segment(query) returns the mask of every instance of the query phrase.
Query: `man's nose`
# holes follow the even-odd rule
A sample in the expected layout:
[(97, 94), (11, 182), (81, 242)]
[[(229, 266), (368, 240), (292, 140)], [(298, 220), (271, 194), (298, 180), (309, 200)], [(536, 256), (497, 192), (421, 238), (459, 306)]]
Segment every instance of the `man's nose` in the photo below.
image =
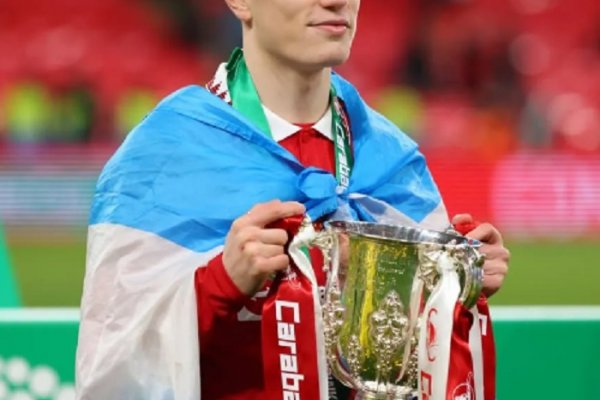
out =
[(338, 9), (348, 5), (348, 4), (350, 0), (320, 0), (321, 5), (325, 8), (334, 9)]

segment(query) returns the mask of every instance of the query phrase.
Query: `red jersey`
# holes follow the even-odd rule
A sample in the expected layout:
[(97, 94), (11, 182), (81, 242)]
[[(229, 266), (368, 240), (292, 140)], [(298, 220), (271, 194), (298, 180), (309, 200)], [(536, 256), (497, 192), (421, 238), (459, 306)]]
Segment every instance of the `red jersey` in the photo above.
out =
[[(259, 292), (254, 298), (250, 298), (239, 291), (228, 275), (223, 266), (221, 256), (217, 256), (205, 267), (199, 268), (195, 273), (200, 347), (201, 400), (262, 400), (264, 390), (261, 339), (261, 324), (260, 317), (262, 306), (261, 297), (266, 296), (266, 291)], [(333, 142), (310, 126), (300, 125), (302, 130), (278, 142), (295, 156), (303, 165), (317, 167), (335, 173), (335, 158)], [(319, 250), (315, 249), (310, 252), (314, 265), (323, 265), (322, 256)]]

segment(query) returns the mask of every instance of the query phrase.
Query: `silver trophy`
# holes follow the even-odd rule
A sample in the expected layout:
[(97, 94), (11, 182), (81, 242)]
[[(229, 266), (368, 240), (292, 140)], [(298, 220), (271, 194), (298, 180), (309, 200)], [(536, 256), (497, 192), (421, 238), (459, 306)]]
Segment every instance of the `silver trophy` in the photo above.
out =
[(358, 222), (333, 221), (326, 223), (326, 229), (312, 243), (324, 251), (328, 276), (323, 305), (323, 320), (326, 354), (331, 372), (343, 384), (358, 391), (358, 399), (413, 399), (417, 397), (418, 377), (418, 338), (425, 303), (438, 282), (437, 262), (442, 254), (450, 256), (458, 273), (462, 290), (460, 300), (468, 308), (475, 305), (481, 291), (483, 258), (476, 249), (477, 244), (460, 235), (413, 228)]

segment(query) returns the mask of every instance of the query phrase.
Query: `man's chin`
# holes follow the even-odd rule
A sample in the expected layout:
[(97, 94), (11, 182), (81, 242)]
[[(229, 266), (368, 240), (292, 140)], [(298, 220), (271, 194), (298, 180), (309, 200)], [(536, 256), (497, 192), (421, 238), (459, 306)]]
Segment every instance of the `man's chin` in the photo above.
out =
[(349, 53), (337, 57), (333, 57), (328, 60), (327, 65), (329, 67), (335, 67), (339, 66), (343, 64), (347, 61), (349, 57)]
[[(335, 46), (322, 46), (303, 49), (302, 53), (299, 52), (295, 53), (293, 59), (296, 66), (307, 72), (318, 72), (318, 70), (325, 68), (331, 68), (336, 67), (344, 63), (348, 60), (350, 53), (350, 49), (346, 46), (342, 47), (338, 44)], [(302, 55), (298, 57), (301, 53)]]
[(327, 49), (321, 53), (318, 62), (320, 64), (324, 67), (336, 67), (346, 62), (350, 55), (350, 49), (345, 47), (342, 48)]

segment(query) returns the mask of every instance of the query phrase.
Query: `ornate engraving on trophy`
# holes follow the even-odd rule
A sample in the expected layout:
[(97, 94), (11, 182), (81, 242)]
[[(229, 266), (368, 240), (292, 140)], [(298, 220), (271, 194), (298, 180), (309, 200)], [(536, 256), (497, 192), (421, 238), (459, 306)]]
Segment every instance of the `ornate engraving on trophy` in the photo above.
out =
[(410, 387), (414, 388), (418, 388), (418, 375), (419, 371), (418, 362), (418, 342), (417, 338), (414, 334), (410, 340), (410, 345), (411, 353), (406, 367), (407, 371), (405, 383)]
[(423, 245), (419, 254), (419, 259), (418, 278), (422, 280), (426, 289), (430, 293), (432, 292), (439, 278), (439, 275), (437, 271), (437, 264), (440, 253), (439, 246), (429, 245)]
[(392, 290), (388, 293), (378, 309), (372, 313), (370, 318), (371, 326), (370, 334), (373, 341), (373, 347), (376, 359), (377, 381), (382, 383), (394, 381), (394, 379), (391, 375), (393, 368), (399, 368), (401, 363), (401, 358), (397, 356), (401, 353), (407, 337), (407, 330), (409, 321), (407, 316), (404, 312), (404, 308), (399, 296), (396, 292)]
[(309, 245), (312, 247), (316, 247), (320, 249), (323, 256), (324, 263), (322, 267), (323, 271), (327, 274), (330, 270), (331, 260), (333, 251), (336, 246), (337, 238), (336, 236), (325, 233), (318, 233)]
[(326, 296), (326, 300), (323, 306), (324, 337), (327, 356), (330, 362), (335, 362), (337, 355), (336, 349), (337, 343), (344, 318), (344, 309), (340, 301), (341, 295), (338, 286), (334, 286), (329, 289)]
[(361, 364), (362, 352), (358, 336), (356, 335), (351, 335), (348, 342), (348, 355), (347, 360), (350, 370), (350, 374), (354, 380), (359, 380), (361, 375)]

